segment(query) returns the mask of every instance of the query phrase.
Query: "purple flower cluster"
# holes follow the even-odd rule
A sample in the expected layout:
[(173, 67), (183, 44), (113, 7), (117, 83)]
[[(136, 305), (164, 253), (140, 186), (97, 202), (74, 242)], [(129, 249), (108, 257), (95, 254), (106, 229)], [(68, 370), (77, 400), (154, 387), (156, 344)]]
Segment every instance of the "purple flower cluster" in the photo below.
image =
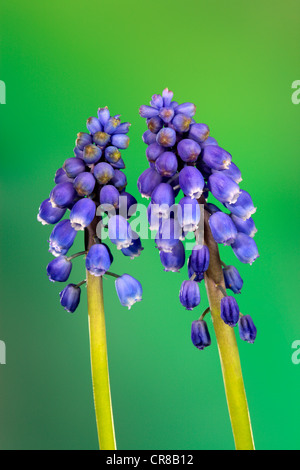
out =
[[(209, 225), (214, 239), (217, 243), (231, 246), (236, 257), (243, 263), (252, 264), (259, 255), (254, 238), (256, 230), (252, 217), (256, 210), (250, 194), (238, 186), (242, 180), (239, 168), (233, 163), (231, 154), (218, 145), (217, 141), (209, 135), (209, 126), (194, 120), (196, 108), (193, 103), (178, 104), (173, 98), (173, 93), (166, 88), (161, 95), (153, 95), (149, 106), (144, 105), (140, 107), (140, 116), (146, 119), (148, 129), (143, 135), (143, 141), (147, 145), (146, 154), (149, 166), (138, 178), (138, 189), (142, 196), (151, 199), (148, 209), (148, 218), (151, 230), (157, 231), (155, 239), (165, 271), (177, 272), (185, 265), (185, 251), (183, 242), (189, 232), (195, 232), (196, 241), (201, 215), (199, 203), (203, 204), (209, 215)], [(179, 296), (181, 304), (189, 311), (200, 305), (200, 295), (199, 284), (204, 278), (204, 273), (208, 269), (210, 252), (206, 246), (197, 242), (188, 260), (188, 280), (184, 281), (181, 287)], [(221, 317), (228, 326), (234, 326), (239, 323), (240, 336), (243, 340), (254, 342), (256, 331), (250, 316), (240, 316), (238, 307), (234, 298), (225, 296), (221, 306)], [(211, 343), (206, 323), (201, 318), (192, 324), (192, 342), (201, 350)], [(226, 287), (236, 293), (240, 292), (243, 282), (236, 268), (224, 265), (224, 276)], [(207, 201), (210, 194), (221, 203), (222, 209)], [(178, 203), (174, 202), (181, 190)]]
[[(78, 134), (74, 151), (75, 157), (69, 158), (64, 162), (63, 167), (58, 169), (54, 178), (55, 186), (50, 193), (50, 197), (41, 203), (37, 219), (44, 225), (48, 224), (55, 225), (49, 240), (49, 251), (55, 258), (47, 265), (47, 273), (50, 281), (64, 282), (68, 280), (72, 269), (72, 259), (81, 254), (86, 254), (86, 268), (93, 276), (102, 276), (109, 270), (113, 260), (109, 247), (96, 237), (93, 244), (88, 253), (84, 252), (68, 257), (67, 255), (74, 242), (76, 236), (79, 231), (84, 230), (93, 223), (100, 221), (102, 213), (107, 213), (109, 217), (108, 226), (109, 238), (124, 254), (132, 259), (140, 254), (142, 250), (141, 242), (136, 233), (132, 231), (128, 220), (134, 213), (134, 208), (137, 202), (131, 194), (125, 191), (127, 184), (126, 176), (121, 170), (126, 167), (121, 156), (121, 150), (126, 149), (129, 143), (128, 131), (130, 126), (128, 122), (121, 123), (119, 115), (111, 117), (108, 107), (98, 109), (98, 116), (89, 118), (87, 122), (88, 132), (82, 132)], [(134, 303), (142, 299), (142, 288), (140, 282), (127, 274), (116, 279), (116, 288), (121, 304), (130, 307)], [(61, 303), (68, 312), (75, 312), (80, 300), (80, 285), (68, 284), (60, 294)], [(70, 210), (69, 218), (63, 218), (68, 210)], [(123, 204), (122, 216), (119, 207)]]

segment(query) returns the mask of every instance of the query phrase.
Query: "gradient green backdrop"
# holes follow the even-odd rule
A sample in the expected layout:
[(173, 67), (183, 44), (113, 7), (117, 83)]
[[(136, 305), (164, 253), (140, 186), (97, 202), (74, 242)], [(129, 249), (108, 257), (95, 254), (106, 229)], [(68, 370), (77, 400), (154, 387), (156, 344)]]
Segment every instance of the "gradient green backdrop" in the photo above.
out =
[[(1, 292), (0, 337), (7, 345), (7, 365), (0, 365), (0, 449), (95, 449), (97, 444), (90, 375), (86, 293), (75, 316), (69, 315), (59, 305), (58, 293), (61, 286), (48, 283), (45, 268), (50, 259), (46, 242), (51, 229), (35, 222), (38, 206), (51, 190), (54, 172), (72, 153), (76, 133), (85, 130), (85, 120), (105, 105), (132, 123), (130, 147), (125, 153), (130, 191), (139, 198), (135, 181), (146, 167), (145, 147), (141, 139), (146, 123), (138, 116), (138, 108), (166, 86), (173, 90), (178, 101), (193, 101), (197, 106), (197, 121), (209, 123), (212, 135), (230, 152), (244, 175), (243, 187), (251, 192), (258, 209), (255, 219), (260, 257), (253, 266), (238, 265), (245, 281), (242, 295), (238, 298), (242, 312), (252, 315), (259, 329), (255, 346), (239, 342), (241, 358), (257, 449), (299, 449), (299, 384), (300, 367), (291, 363), (292, 341), (300, 339), (299, 296), (299, 187), (300, 107), (291, 103), (291, 83), (299, 78), (300, 2), (251, 1), (130, 1), (50, 2), (12, 0), (2, 3), (0, 13), (1, 48), (0, 77), (7, 85), (7, 104), (0, 106), (1, 128)], [(132, 261), (118, 256), (114, 271), (131, 273), (144, 283), (144, 300), (129, 311), (119, 305), (112, 278), (104, 280), (111, 381), (118, 449), (232, 449), (233, 445), (215, 338), (211, 347), (200, 353), (190, 342), (190, 324), (201, 311), (186, 312), (177, 301), (180, 284), (186, 277), (185, 269), (179, 274), (164, 273), (152, 241), (147, 241), (141, 258)], [(75, 260), (72, 281), (79, 281), (85, 276), (82, 260)], [(229, 247), (221, 253), (226, 262), (236, 262)], [(202, 310), (207, 306), (206, 295), (202, 287)]]

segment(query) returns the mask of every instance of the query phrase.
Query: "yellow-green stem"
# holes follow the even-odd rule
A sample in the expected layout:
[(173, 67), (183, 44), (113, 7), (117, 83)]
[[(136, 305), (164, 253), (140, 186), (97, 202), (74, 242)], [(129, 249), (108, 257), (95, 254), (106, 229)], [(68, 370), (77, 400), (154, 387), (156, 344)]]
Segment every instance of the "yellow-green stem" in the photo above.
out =
[(88, 309), (90, 340), (90, 349), (93, 387), (94, 398), (99, 444), (101, 450), (115, 450), (116, 446), (110, 390), (107, 350), (106, 332), (103, 299), (103, 284), (102, 277), (96, 277), (87, 272), (87, 287)]
[(209, 267), (205, 275), (205, 283), (209, 301), (212, 319), (217, 340), (225, 389), (229, 412), (235, 444), (237, 450), (254, 450), (254, 444), (248, 407), (244, 385), (238, 349), (236, 340), (234, 330), (223, 322), (220, 316), (220, 303), (223, 296), (222, 292), (216, 287), (216, 283), (220, 285), (225, 289), (224, 279), (218, 247), (212, 236), (208, 221), (209, 214), (205, 211), (205, 242), (209, 249), (210, 253), (210, 260)]
[[(93, 388), (95, 410), (97, 427), (99, 444), (101, 450), (116, 450), (116, 446), (112, 406), (111, 399), (109, 375), (106, 333), (103, 294), (103, 282), (102, 277), (96, 277), (87, 272), (87, 287), (88, 309), (91, 365)], [(99, 218), (95, 217), (94, 222), (85, 230), (85, 247), (87, 252), (95, 242), (96, 229)]]

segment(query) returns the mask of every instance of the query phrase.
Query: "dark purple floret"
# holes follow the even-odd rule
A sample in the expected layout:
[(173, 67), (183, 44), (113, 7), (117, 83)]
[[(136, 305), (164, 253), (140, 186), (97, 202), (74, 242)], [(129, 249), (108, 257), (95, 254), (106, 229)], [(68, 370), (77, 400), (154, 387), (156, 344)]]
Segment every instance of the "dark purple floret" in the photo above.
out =
[(192, 323), (191, 332), (191, 339), (193, 344), (200, 350), (202, 350), (210, 345), (211, 345), (211, 340), (208, 329), (207, 324), (204, 320), (197, 320)]
[(227, 266), (223, 268), (223, 273), (224, 277), (225, 285), (227, 289), (231, 289), (235, 294), (239, 294), (241, 291), (243, 285), (243, 281), (237, 269), (233, 266)]
[(110, 185), (103, 186), (101, 190), (100, 191), (100, 195), (99, 197), (101, 206), (111, 205), (115, 208), (119, 208), (119, 191), (113, 185), (109, 184)]
[(237, 230), (234, 224), (229, 216), (221, 211), (218, 211), (210, 216), (209, 221), (210, 228), (213, 236), (216, 242), (226, 245), (231, 245), (235, 241), (237, 234)]
[(164, 267), (164, 271), (179, 272), (180, 269), (184, 266), (185, 260), (185, 249), (183, 244), (181, 241), (177, 241), (179, 242), (171, 249), (172, 250), (167, 252), (163, 251), (160, 251), (160, 258), (161, 262)]
[(68, 207), (76, 198), (77, 194), (73, 186), (73, 183), (67, 182), (65, 183), (60, 183), (55, 186), (52, 190), (50, 194), (50, 201), (53, 207), (57, 207), (63, 209)]
[(73, 244), (77, 233), (75, 229), (71, 225), (70, 219), (66, 219), (59, 222), (54, 228), (50, 236), (49, 241), (49, 251), (55, 256), (65, 255), (69, 250)]
[(90, 249), (87, 255), (86, 260), (86, 269), (93, 275), (97, 277), (102, 276), (108, 271), (111, 265), (111, 261), (110, 254), (108, 250), (104, 244), (94, 244)]
[(242, 263), (246, 263), (251, 264), (259, 257), (257, 246), (254, 240), (246, 234), (239, 232), (236, 237), (235, 241), (232, 245), (232, 249), (237, 257)]
[(213, 170), (228, 170), (230, 167), (232, 158), (230, 154), (219, 146), (215, 146), (211, 145), (204, 148), (202, 156), (202, 161)]
[(246, 220), (248, 219), (256, 212), (256, 208), (254, 207), (252, 199), (249, 193), (243, 190), (241, 190), (239, 195), (238, 198), (231, 202), (225, 203), (225, 207), (238, 217), (243, 218), (241, 219)]
[(78, 195), (82, 197), (87, 196), (89, 196), (94, 190), (96, 182), (94, 177), (92, 173), (87, 172), (83, 172), (76, 176), (76, 177), (73, 184), (76, 191)]
[(193, 124), (192, 124), (189, 130), (189, 139), (192, 139), (201, 144), (206, 141), (209, 136), (209, 127), (205, 124), (199, 123), (195, 123)]
[(95, 202), (88, 198), (85, 198), (78, 201), (73, 207), (70, 214), (70, 218), (71, 226), (76, 230), (83, 230), (91, 224), (94, 219), (96, 212), (96, 207)]
[(200, 304), (200, 299), (201, 301), (199, 286), (197, 282), (192, 280), (188, 280), (183, 282), (180, 290), (180, 294), (179, 296), (181, 304), (187, 309), (185, 310), (192, 310)]
[(64, 208), (53, 207), (51, 203), (49, 198), (42, 202), (40, 206), (39, 211), (37, 218), (37, 220), (43, 224), (44, 225), (51, 224), (55, 224), (61, 220), (67, 210)]
[(59, 256), (51, 261), (48, 265), (47, 268), (47, 273), (50, 281), (55, 282), (66, 282), (69, 277), (72, 267), (72, 263), (64, 256)]
[(85, 165), (84, 161), (79, 158), (73, 157), (68, 159), (64, 162), (63, 168), (69, 178), (74, 178), (80, 173), (84, 172), (85, 170)]
[(150, 198), (153, 192), (156, 188), (162, 181), (162, 176), (157, 173), (155, 169), (149, 168), (142, 173), (138, 179), (137, 185), (139, 191), (142, 196), (143, 197)]
[(155, 163), (156, 169), (159, 174), (164, 177), (170, 177), (174, 176), (177, 171), (178, 165), (178, 163), (176, 155), (172, 152), (163, 152), (157, 159)]
[(63, 168), (59, 168), (56, 172), (54, 180), (56, 184), (68, 182), (73, 182), (73, 178), (69, 178), (64, 169)]
[(198, 274), (199, 273), (203, 273), (208, 269), (210, 257), (209, 250), (207, 246), (203, 245), (197, 245), (193, 248), (192, 253), (190, 259), (191, 266), (194, 272)]
[(193, 269), (191, 265), (191, 257), (189, 257), (188, 260), (188, 276), (190, 280), (194, 280), (196, 282), (200, 283), (204, 278), (204, 273), (196, 273)]
[(60, 292), (60, 301), (65, 310), (71, 313), (74, 313), (78, 306), (80, 301), (81, 289), (77, 286), (73, 284), (68, 284), (64, 289), (64, 290)]
[(149, 145), (146, 150), (146, 156), (149, 162), (155, 162), (160, 155), (165, 151), (165, 149), (155, 141), (155, 142)]
[(139, 256), (140, 256), (141, 253), (143, 249), (141, 242), (141, 240), (134, 231), (133, 235), (133, 238), (132, 243), (129, 247), (120, 249), (122, 250), (123, 255), (130, 257), (130, 259), (133, 259)]
[(257, 334), (257, 330), (250, 315), (244, 315), (240, 318), (239, 323), (239, 332), (240, 336), (243, 341), (247, 341), (249, 343), (254, 343)]
[(178, 153), (181, 159), (185, 162), (196, 162), (201, 151), (201, 147), (198, 143), (191, 139), (183, 139), (178, 143), (177, 148)]
[(237, 303), (234, 297), (228, 296), (227, 297), (223, 297), (221, 300), (221, 317), (224, 322), (228, 325), (232, 327), (236, 326), (236, 325), (239, 320), (239, 308)]

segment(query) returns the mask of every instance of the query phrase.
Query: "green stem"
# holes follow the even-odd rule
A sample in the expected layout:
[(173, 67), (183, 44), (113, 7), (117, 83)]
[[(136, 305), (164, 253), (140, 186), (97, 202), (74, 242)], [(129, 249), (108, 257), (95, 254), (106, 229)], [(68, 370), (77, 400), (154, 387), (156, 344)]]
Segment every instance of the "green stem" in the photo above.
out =
[(108, 271), (104, 274), (111, 276), (115, 278), (119, 278), (120, 276), (114, 273)]
[(224, 297), (228, 296), (227, 295), (226, 289), (221, 285), (217, 284), (219, 285), (216, 285), (216, 286), (221, 292), (223, 296)]
[(210, 313), (210, 307), (207, 307), (202, 314), (199, 319), (199, 320), (203, 320), (204, 318), (208, 313), (209, 311)]
[(67, 258), (68, 260), (69, 261), (70, 261), (80, 256), (87, 254), (87, 252), (85, 251), (81, 251), (83, 252), (79, 252)]
[(238, 349), (236, 340), (234, 330), (223, 322), (220, 316), (220, 303), (223, 296), (222, 292), (216, 285), (220, 285), (225, 289), (224, 281), (220, 257), (218, 247), (213, 238), (208, 221), (209, 215), (205, 210), (205, 242), (209, 249), (210, 253), (210, 262), (209, 267), (205, 274), (205, 283), (209, 301), (212, 319), (217, 340), (225, 389), (229, 412), (235, 444), (237, 450), (254, 450), (254, 444), (249, 413), (243, 379)]
[[(116, 450), (116, 446), (113, 417), (110, 389), (107, 349), (104, 306), (103, 297), (103, 282), (102, 277), (96, 277), (87, 272), (87, 287), (88, 309), (90, 340), (90, 352), (94, 399), (97, 427), (100, 450)], [(86, 247), (89, 249), (94, 242), (96, 220), (86, 231)]]

